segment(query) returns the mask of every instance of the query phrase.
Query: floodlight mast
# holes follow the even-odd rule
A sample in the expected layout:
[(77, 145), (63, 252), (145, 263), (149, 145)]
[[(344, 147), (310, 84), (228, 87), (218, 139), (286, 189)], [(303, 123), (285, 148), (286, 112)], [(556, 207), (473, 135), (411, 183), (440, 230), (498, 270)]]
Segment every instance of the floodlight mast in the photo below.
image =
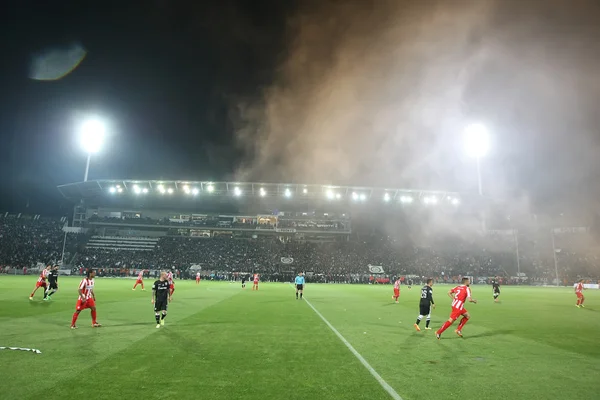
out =
[(87, 182), (88, 179), (90, 163), (92, 154), (99, 152), (104, 142), (105, 130), (105, 126), (104, 122), (98, 119), (89, 119), (82, 124), (80, 128), (81, 143), (82, 147), (87, 154), (86, 166), (84, 176), (84, 182)]

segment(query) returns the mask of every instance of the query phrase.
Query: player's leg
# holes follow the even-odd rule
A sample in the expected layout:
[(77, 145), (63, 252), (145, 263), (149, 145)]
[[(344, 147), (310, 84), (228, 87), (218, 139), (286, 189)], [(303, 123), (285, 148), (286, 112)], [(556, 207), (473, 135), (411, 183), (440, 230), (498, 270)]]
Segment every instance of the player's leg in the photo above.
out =
[(143, 292), (145, 290), (143, 281), (140, 281), (141, 287)]
[(160, 323), (163, 327), (165, 325), (165, 321), (164, 321), (167, 315), (167, 307), (166, 305), (162, 308), (164, 308), (161, 313), (161, 318)]
[(300, 299), (304, 298), (303, 297), (303, 289), (302, 289), (299, 291), (300, 295)]
[(297, 287), (296, 288), (295, 292), (296, 298), (297, 300), (299, 297), (299, 291)]
[(580, 305), (581, 307), (585, 307), (584, 304), (585, 297), (583, 295), (581, 296)]
[(577, 299), (576, 306), (579, 307), (580, 307), (581, 303), (581, 297), (578, 293), (577, 295)]
[(426, 325), (425, 329), (428, 330), (432, 329), (429, 327), (431, 320), (431, 315), (429, 312), (426, 316)]
[(30, 295), (29, 299), (32, 300), (36, 292), (39, 288), (40, 286), (36, 284), (35, 288), (34, 289)]
[(463, 314), (463, 316), (455, 332), (460, 336), (462, 337), (462, 330), (464, 326), (468, 321), (470, 318), (470, 317), (469, 313), (465, 311)]
[(82, 299), (78, 299), (76, 306), (76, 310), (72, 317), (71, 329), (75, 329), (77, 328), (76, 323), (80, 313), (84, 308), (85, 310), (85, 304), (80, 300)]
[(421, 330), (419, 326), (420, 323), (423, 317), (423, 314), (420, 313), (417, 318), (415, 323), (414, 326), (417, 331), (419, 331)]
[(436, 336), (439, 338), (442, 333), (451, 326), (458, 317), (456, 312), (453, 311), (450, 317), (442, 326), (437, 332), (436, 330)]

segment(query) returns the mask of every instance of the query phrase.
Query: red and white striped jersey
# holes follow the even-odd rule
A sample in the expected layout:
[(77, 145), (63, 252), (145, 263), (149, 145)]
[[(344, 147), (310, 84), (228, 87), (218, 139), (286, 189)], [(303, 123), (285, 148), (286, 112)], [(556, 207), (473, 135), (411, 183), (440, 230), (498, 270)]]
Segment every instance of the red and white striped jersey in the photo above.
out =
[(94, 288), (94, 279), (92, 279), (84, 278), (81, 282), (78, 289), (82, 290), (83, 294), (83, 295), (86, 300), (92, 298), (92, 292)]
[(400, 283), (401, 283), (400, 279), (399, 279), (395, 281), (394, 284), (394, 289), (399, 289), (400, 287)]
[(259, 282), (259, 278), (258, 274), (255, 274), (253, 279), (254, 283), (258, 283)]
[(49, 271), (47, 269), (43, 269), (38, 279), (38, 282), (45, 282), (47, 279)]
[(170, 285), (173, 284), (173, 274), (170, 270), (167, 274), (167, 279)]
[(199, 271), (196, 275), (196, 278), (199, 279), (200, 278), (200, 274)]
[(464, 310), (464, 305), (467, 299), (471, 297), (471, 292), (470, 287), (462, 285), (456, 287), (451, 290), (451, 293), (455, 294), (454, 299), (452, 302), (452, 308), (459, 310)]
[(576, 285), (575, 289), (575, 293), (582, 293), (582, 292), (584, 288), (583, 283), (579, 282)]
[(143, 270), (139, 272), (138, 276), (138, 280), (142, 280), (143, 278), (144, 272)]

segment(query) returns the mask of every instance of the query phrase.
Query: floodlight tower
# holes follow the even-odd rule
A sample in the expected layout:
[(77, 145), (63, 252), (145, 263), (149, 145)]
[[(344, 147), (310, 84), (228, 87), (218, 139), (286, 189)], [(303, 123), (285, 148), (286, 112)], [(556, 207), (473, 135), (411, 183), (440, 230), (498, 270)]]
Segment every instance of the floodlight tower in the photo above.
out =
[(465, 132), (465, 148), (467, 155), (475, 158), (477, 167), (478, 189), (479, 196), (483, 196), (482, 180), (481, 173), (481, 159), (486, 156), (489, 150), (489, 137), (487, 129), (484, 125), (478, 123), (476, 124), (472, 124), (466, 127)]
[(84, 182), (87, 182), (91, 157), (94, 154), (100, 151), (104, 142), (106, 131), (105, 123), (99, 119), (87, 119), (81, 126), (79, 131), (81, 144), (83, 149), (87, 154), (87, 159), (84, 177)]

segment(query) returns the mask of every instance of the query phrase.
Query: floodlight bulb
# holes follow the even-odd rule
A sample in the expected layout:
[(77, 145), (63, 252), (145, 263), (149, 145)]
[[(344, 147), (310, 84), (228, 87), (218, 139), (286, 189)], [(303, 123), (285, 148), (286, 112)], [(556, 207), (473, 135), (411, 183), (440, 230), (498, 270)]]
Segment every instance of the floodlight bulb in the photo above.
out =
[(110, 187), (109, 190), (110, 193), (114, 193), (116, 192), (116, 188), (114, 187)]
[(307, 188), (304, 188), (303, 191), (304, 194), (307, 194), (308, 191)]
[(468, 126), (465, 130), (465, 150), (467, 154), (472, 157), (479, 158), (484, 157), (488, 153), (490, 145), (489, 135), (486, 127), (482, 124), (476, 123)]
[(186, 194), (189, 194), (190, 192), (190, 187), (188, 185), (184, 185), (183, 189)]
[(355, 200), (357, 200), (359, 196), (357, 196), (359, 195), (355, 192), (352, 193), (352, 198)]
[(210, 193), (214, 192), (214, 186), (210, 185), (207, 187), (207, 191)]
[(264, 197), (266, 194), (266, 192), (264, 188), (260, 188), (259, 193), (260, 191), (260, 196)]
[(290, 197), (291, 196), (291, 192), (290, 189), (286, 189), (284, 194), (285, 194), (286, 197)]
[(360, 199), (361, 201), (365, 201), (366, 200), (366, 196), (363, 192), (361, 195), (360, 193)]
[(198, 188), (193, 188), (192, 190), (192, 194), (194, 195), (198, 195), (199, 193), (199, 192)]
[(148, 188), (143, 188), (142, 192), (145, 194), (149, 193), (148, 192)]
[(122, 193), (123, 191), (123, 189), (121, 188), (119, 188), (117, 189), (118, 193)]
[(387, 193), (385, 193), (384, 196), (384, 201), (386, 201), (386, 202), (390, 200), (390, 195)]
[(235, 187), (234, 190), (234, 195), (236, 196), (240, 196), (241, 194), (241, 189), (239, 187)]
[(167, 190), (168, 194), (173, 194), (174, 191), (173, 188), (168, 188)]
[(88, 119), (81, 124), (80, 131), (80, 138), (81, 144), (86, 153), (90, 154), (99, 152), (103, 144), (105, 135), (105, 124), (101, 120), (97, 119)]
[(138, 194), (141, 193), (141, 190), (139, 186), (135, 185), (134, 184), (133, 189), (134, 193)]
[(332, 190), (327, 190), (326, 194), (327, 198), (332, 199), (334, 198), (334, 194)]
[(341, 194), (337, 193), (336, 195), (336, 199), (340, 199), (341, 198)]

